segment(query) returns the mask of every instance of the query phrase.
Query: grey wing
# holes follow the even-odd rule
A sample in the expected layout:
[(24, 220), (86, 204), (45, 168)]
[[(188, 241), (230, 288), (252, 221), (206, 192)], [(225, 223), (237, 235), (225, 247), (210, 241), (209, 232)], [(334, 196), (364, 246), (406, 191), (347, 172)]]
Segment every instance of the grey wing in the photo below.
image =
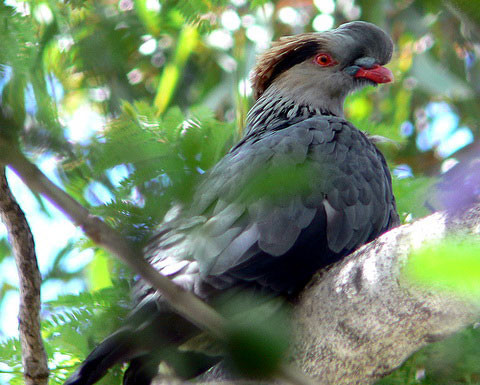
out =
[[(213, 291), (230, 287), (241, 282), (252, 282), (276, 291), (288, 293), (297, 289), (319, 268), (333, 262), (387, 229), (394, 203), (388, 171), (384, 166), (383, 157), (364, 135), (344, 120), (333, 117), (314, 117), (282, 130), (265, 132), (257, 136), (252, 135), (226, 155), (211, 171), (199, 188), (189, 213), (171, 215), (147, 248), (147, 256), (156, 269), (201, 296), (206, 297)], [(143, 287), (140, 297), (147, 293)]]
[[(326, 198), (322, 201), (327, 217), (327, 240), (330, 250), (341, 254), (349, 251), (373, 239), (398, 223), (395, 201), (392, 190), (391, 177), (383, 155), (379, 151), (368, 139), (365, 135), (349, 123), (342, 120), (329, 119), (331, 131), (328, 137), (324, 132), (316, 132), (318, 145), (312, 147), (312, 165), (318, 168), (318, 173), (321, 177), (321, 187), (315, 191), (324, 193)], [(318, 204), (320, 198), (314, 194), (308, 198), (313, 206)], [(334, 132), (334, 140), (329, 139)]]

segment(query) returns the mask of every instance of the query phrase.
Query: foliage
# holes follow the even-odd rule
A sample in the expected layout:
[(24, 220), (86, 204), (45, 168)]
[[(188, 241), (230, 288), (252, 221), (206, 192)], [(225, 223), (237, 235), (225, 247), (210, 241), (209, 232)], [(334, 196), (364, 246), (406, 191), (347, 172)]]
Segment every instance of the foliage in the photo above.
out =
[(444, 341), (435, 343), (428, 346), (421, 351), (416, 353), (400, 368), (392, 374), (377, 382), (376, 385), (458, 385), (462, 384), (475, 385), (480, 384), (480, 370), (478, 361), (480, 341), (480, 332), (477, 325), (456, 334)]
[[(468, 238), (464, 239), (452, 236), (441, 242), (432, 243), (412, 253), (403, 271), (404, 276), (415, 284), (430, 289), (446, 291), (468, 301), (478, 302), (480, 269), (478, 258), (480, 254), (479, 245)], [(443, 341), (430, 345), (422, 351), (417, 353), (406, 362), (398, 371), (378, 382), (378, 384), (422, 384), (426, 385), (469, 384), (480, 384), (480, 368), (478, 362), (480, 339), (480, 331), (477, 324)]]
[(480, 254), (480, 244), (469, 239), (463, 240), (454, 238), (428, 245), (412, 253), (406, 266), (403, 274), (415, 283), (440, 290), (453, 292), (467, 299), (473, 299), (478, 298), (480, 288), (479, 284), (480, 272), (480, 262), (478, 257)]
[[(395, 84), (350, 95), (345, 112), (352, 122), (372, 135), (386, 136), (396, 142), (380, 144), (394, 172), (394, 186), (401, 217), (408, 220), (427, 214), (432, 188), (441, 172), (458, 153), (458, 131), (476, 138), (479, 134), (480, 62), (478, 58), (478, 12), (474, 13), (475, 1), (451, 1), (448, 8), (437, 0), (395, 1), (333, 1), (329, 10), (327, 1), (305, 2), (256, 0), (251, 2), (219, 0), (157, 1), (148, 0), (82, 1), (29, 0), (0, 3), (0, 24), (3, 40), (0, 55), (0, 76), (1, 108), (12, 124), (0, 126), (0, 136), (14, 138), (25, 152), (40, 163), (46, 160), (54, 161), (56, 182), (77, 200), (135, 242), (144, 243), (173, 202), (188, 202), (199, 179), (228, 149), (240, 135), (251, 99), (245, 82), (255, 56), (273, 37), (316, 29), (319, 21), (330, 20), (337, 24), (359, 17), (385, 27), (392, 35), (397, 49), (390, 67), (397, 77)], [(114, 329), (126, 313), (130, 272), (84, 238), (75, 238), (57, 251), (44, 275), (44, 287), (55, 282), (69, 283), (80, 280), (89, 290), (45, 303), (42, 326), (52, 371), (52, 383), (59, 383), (102, 337)], [(480, 339), (474, 329), (442, 345), (420, 352), (385, 383), (446, 383), (472, 384), (478, 370), (473, 345)], [(11, 371), (10, 384), (21, 383), (19, 345), (16, 339), (6, 339), (0, 346), (0, 359)], [(436, 356), (449, 356), (448, 352), (458, 352), (450, 371), (444, 371), (445, 365), (435, 365)], [(81, 258), (83, 250), (93, 250), (93, 257), (78, 268), (67, 268), (72, 259)], [(4, 238), (0, 240), (0, 263), (11, 263), (10, 251)], [(5, 278), (1, 283), (0, 302), (17, 288)], [(103, 383), (118, 383), (120, 369), (116, 368)], [(462, 153), (468, 157), (472, 146), (464, 139)], [(42, 212), (54, 217), (49, 208), (37, 197)], [(416, 374), (423, 368), (427, 371), (423, 379)]]

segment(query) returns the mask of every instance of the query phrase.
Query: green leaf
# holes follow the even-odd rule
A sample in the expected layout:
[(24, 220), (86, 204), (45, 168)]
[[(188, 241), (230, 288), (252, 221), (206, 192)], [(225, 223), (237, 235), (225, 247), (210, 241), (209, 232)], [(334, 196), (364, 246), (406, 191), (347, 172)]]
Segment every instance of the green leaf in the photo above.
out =
[(242, 292), (233, 297), (227, 295), (219, 300), (219, 311), (229, 319), (227, 331), (227, 340), (225, 348), (227, 355), (227, 364), (235, 371), (249, 377), (263, 378), (272, 376), (279, 367), (285, 357), (289, 344), (291, 332), (290, 325), (290, 313), (287, 306), (277, 299), (262, 296), (252, 292)]
[(106, 288), (112, 286), (112, 282), (110, 274), (110, 258), (103, 249), (96, 249), (94, 257), (88, 268), (89, 281), (91, 290), (95, 291)]
[(474, 238), (463, 240), (454, 238), (450, 238), (438, 243), (433, 243), (412, 252), (404, 269), (404, 275), (414, 283), (428, 286), (435, 289), (452, 291), (457, 294), (471, 298), (477, 298), (480, 294), (480, 242)]
[(427, 201), (431, 196), (432, 187), (437, 180), (436, 178), (426, 177), (422, 177), (398, 179), (394, 177), (392, 181), (393, 185), (394, 194), (396, 198), (397, 208), (401, 218), (406, 219), (404, 218), (411, 214), (415, 218), (421, 217), (430, 213), (430, 212), (426, 206)]
[(6, 258), (12, 256), (12, 252), (11, 247), (6, 237), (2, 237), (1, 239), (0, 237), (0, 264)]
[(247, 322), (242, 322), (241, 324), (231, 325), (228, 331), (227, 350), (229, 357), (229, 362), (235, 370), (249, 377), (268, 377), (274, 374), (280, 365), (285, 356), (286, 351), (289, 345), (289, 339), (281, 325), (276, 324), (271, 320), (259, 320), (251, 319)]

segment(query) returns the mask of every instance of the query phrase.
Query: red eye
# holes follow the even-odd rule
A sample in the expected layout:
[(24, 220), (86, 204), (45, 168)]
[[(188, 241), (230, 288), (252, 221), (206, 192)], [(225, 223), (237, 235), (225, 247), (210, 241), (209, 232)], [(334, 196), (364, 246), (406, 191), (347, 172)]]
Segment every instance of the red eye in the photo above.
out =
[(329, 54), (325, 53), (321, 53), (317, 55), (316, 54), (314, 61), (319, 65), (324, 67), (331, 66), (337, 64), (337, 63)]

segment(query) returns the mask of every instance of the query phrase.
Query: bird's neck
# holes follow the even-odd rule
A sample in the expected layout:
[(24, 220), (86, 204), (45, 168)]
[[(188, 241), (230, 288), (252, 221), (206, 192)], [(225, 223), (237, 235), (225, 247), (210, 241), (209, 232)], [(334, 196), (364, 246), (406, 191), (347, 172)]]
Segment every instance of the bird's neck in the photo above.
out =
[(314, 95), (308, 99), (308, 90), (303, 90), (303, 93), (295, 89), (286, 89), (272, 84), (256, 102), (247, 115), (247, 121), (246, 134), (256, 131), (265, 131), (282, 129), (296, 123), (317, 115), (330, 115), (343, 117), (343, 99), (341, 103), (325, 103), (319, 98)]

